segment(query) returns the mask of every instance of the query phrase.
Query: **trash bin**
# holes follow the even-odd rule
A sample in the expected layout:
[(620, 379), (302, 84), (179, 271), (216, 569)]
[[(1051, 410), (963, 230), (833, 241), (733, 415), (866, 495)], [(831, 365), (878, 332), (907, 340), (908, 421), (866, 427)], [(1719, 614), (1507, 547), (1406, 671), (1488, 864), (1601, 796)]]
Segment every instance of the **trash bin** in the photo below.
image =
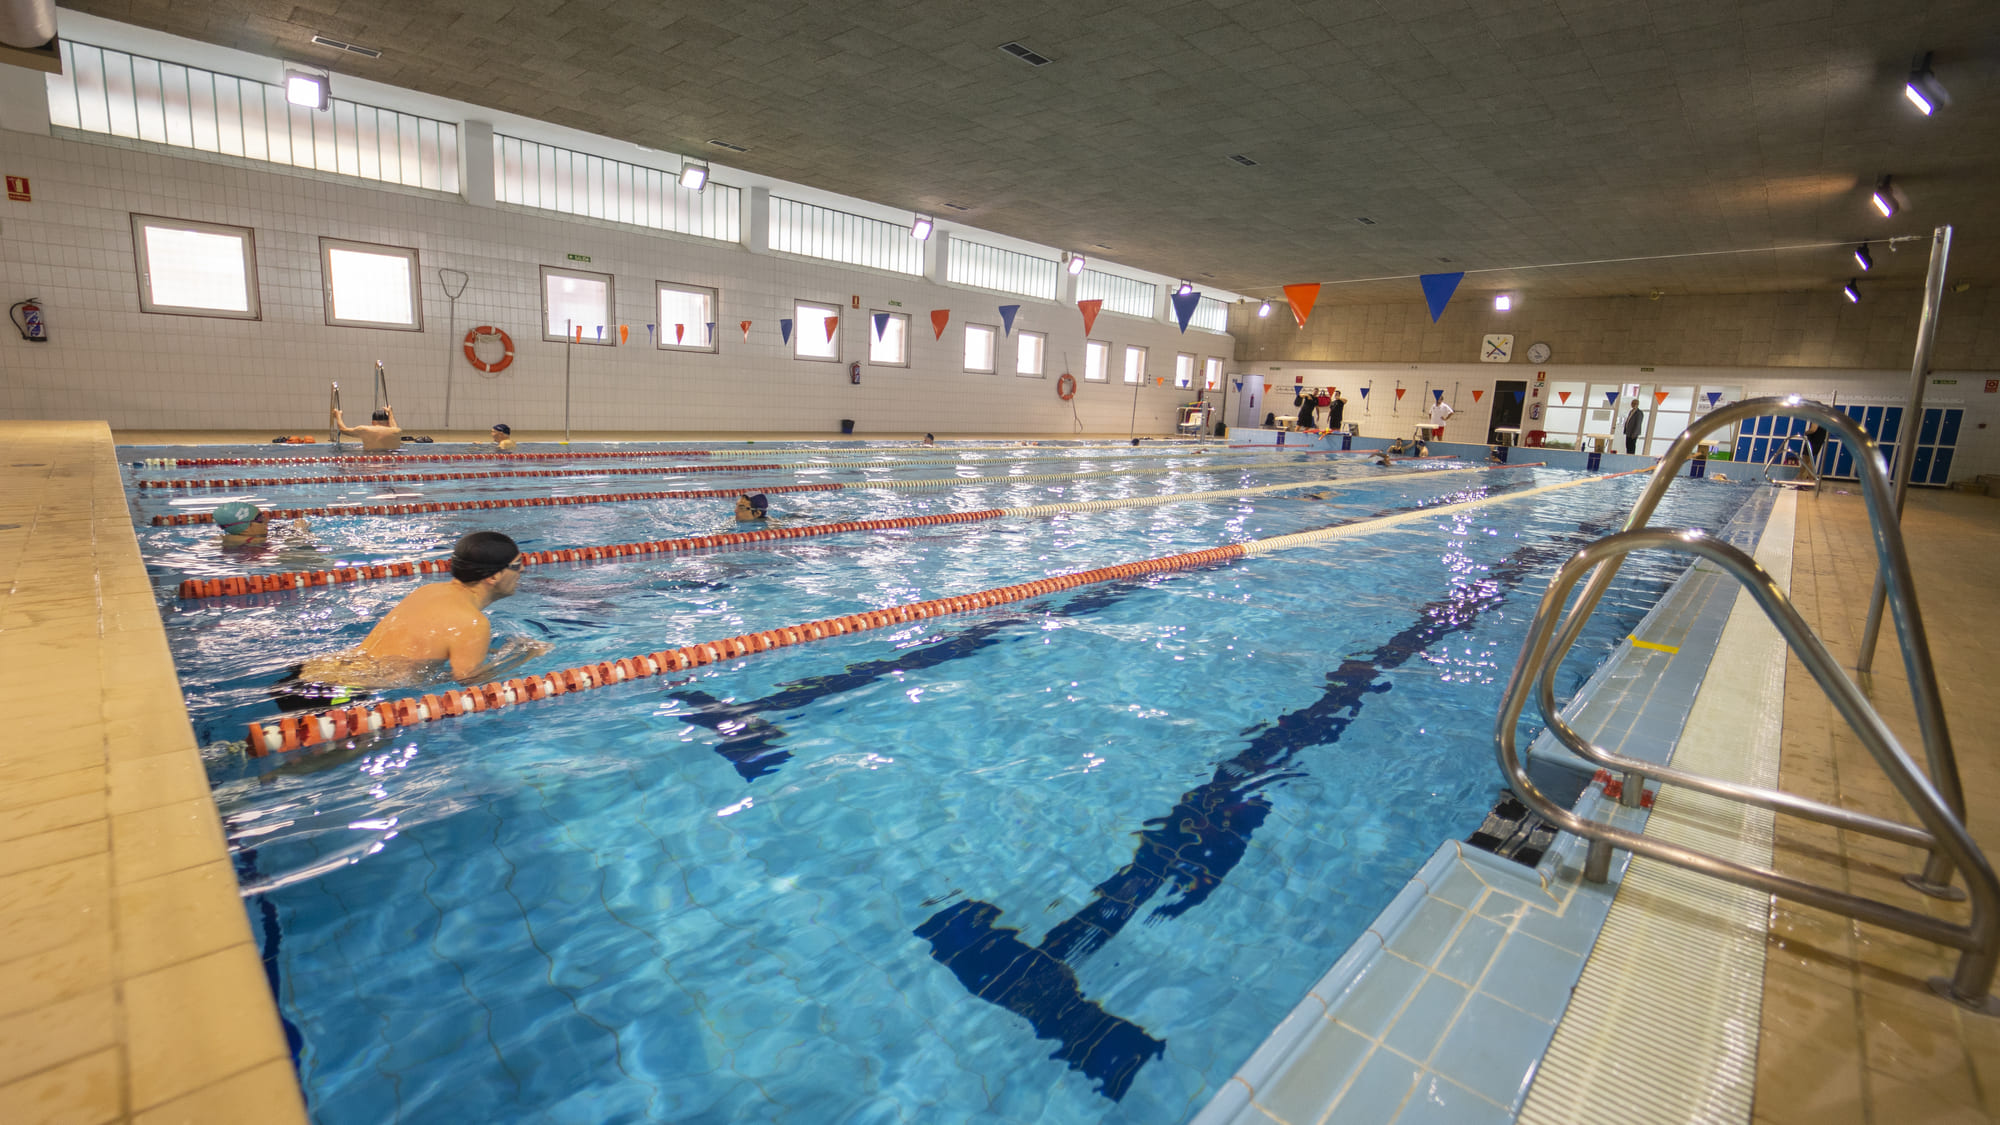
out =
[(840, 424), (842, 434), (851, 434), (854, 432), (855, 422), (851, 419), (841, 419)]

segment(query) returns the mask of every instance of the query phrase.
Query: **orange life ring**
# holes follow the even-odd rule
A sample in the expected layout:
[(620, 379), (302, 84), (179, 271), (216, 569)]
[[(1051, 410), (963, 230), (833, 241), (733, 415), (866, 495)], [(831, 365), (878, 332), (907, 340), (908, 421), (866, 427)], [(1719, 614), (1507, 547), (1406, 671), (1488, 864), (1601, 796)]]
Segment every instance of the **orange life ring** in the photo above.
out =
[[(492, 326), (482, 325), (469, 330), (464, 338), (463, 347), (465, 357), (472, 366), (485, 373), (494, 373), (504, 370), (513, 362), (515, 351), (512, 339), (505, 331)], [(476, 343), (480, 336), (497, 336), (504, 347), (504, 354), (498, 361), (490, 364), (481, 360), (477, 354)]]
[(1063, 373), (1057, 381), (1056, 386), (1058, 397), (1067, 402), (1073, 398), (1076, 387), (1076, 381), (1071, 373)]

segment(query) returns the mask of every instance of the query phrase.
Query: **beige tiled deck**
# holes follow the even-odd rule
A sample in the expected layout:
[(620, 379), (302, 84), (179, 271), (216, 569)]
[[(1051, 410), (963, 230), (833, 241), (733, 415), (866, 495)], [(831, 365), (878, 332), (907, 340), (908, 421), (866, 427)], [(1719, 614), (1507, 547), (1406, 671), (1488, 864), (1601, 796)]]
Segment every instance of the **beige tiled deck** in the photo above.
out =
[(304, 1114), (282, 1034), (234, 878), (126, 506), (108, 428), (101, 423), (0, 422), (0, 668), (12, 727), (0, 748), (0, 1123), (303, 1122)]
[[(1941, 947), (1811, 909), (1780, 903), (1774, 908), (1767, 963), (1755, 1120), (1763, 1125), (1823, 1125), (2000, 1121), (2000, 1018), (1970, 1014), (1928, 992), (1926, 977), (1951, 974), (1956, 957)], [(2000, 499), (1913, 489), (1903, 525), (1968, 801), (1969, 828), (1990, 858), (2000, 853), (2000, 656), (2000, 594), (1992, 586), (2000, 558)], [(1838, 660), (1853, 667), (1875, 568), (1861, 497), (1828, 492), (1800, 499), (1792, 596)], [(1914, 819), (1795, 659), (1789, 664), (1781, 783), (1786, 789), (1912, 823)], [(1781, 816), (1776, 859), (1779, 869), (1962, 921), (1967, 908), (1927, 898), (1904, 885), (1899, 876), (1918, 867), (1909, 849)], [(1923, 756), (1895, 638), (1885, 625), (1871, 680), (1862, 684), (1911, 754)]]

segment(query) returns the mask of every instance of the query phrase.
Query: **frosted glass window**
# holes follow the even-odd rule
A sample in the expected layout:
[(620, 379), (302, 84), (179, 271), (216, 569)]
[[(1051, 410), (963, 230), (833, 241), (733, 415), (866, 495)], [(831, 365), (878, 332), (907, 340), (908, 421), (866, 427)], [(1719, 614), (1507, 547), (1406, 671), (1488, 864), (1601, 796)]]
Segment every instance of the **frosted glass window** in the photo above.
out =
[[(906, 314), (872, 312), (869, 320), (870, 342), (869, 360), (871, 364), (893, 366), (908, 366), (907, 346), (909, 318)], [(877, 317), (883, 317), (880, 331), (875, 330)]]
[(908, 224), (894, 223), (773, 196), (770, 201), (771, 211), (769, 242), (772, 250), (917, 276), (923, 275), (923, 243), (915, 239)]
[(1093, 341), (1086, 341), (1085, 357), (1086, 359), (1084, 377), (1087, 381), (1107, 381), (1111, 346), (1109, 342)]
[(1147, 318), (1158, 315), (1158, 287), (1151, 283), (1085, 268), (1078, 279), (1077, 300), (1103, 300), (1102, 311)]
[(558, 342), (568, 339), (590, 345), (615, 345), (614, 296), (612, 275), (541, 267), (544, 311), (544, 339)]
[(1192, 388), (1196, 357), (1190, 353), (1177, 353), (1175, 365), (1175, 388)]
[(949, 283), (1050, 300), (1056, 298), (1060, 263), (1054, 260), (1007, 250), (953, 236), (948, 239), (947, 279)]
[(718, 350), (716, 323), (717, 295), (715, 289), (664, 282), (656, 282), (658, 320), (655, 334), (658, 349), (714, 353)]
[(496, 198), (499, 202), (584, 216), (731, 242), (741, 238), (741, 189), (710, 181), (702, 192), (679, 187), (678, 173), (642, 166), (495, 133), (493, 155)]
[(1217, 357), (1210, 357), (1205, 360), (1204, 367), (1204, 390), (1217, 390), (1221, 388), (1222, 372), (1222, 360)]
[(990, 373), (995, 372), (995, 343), (997, 336), (997, 329), (988, 326), (968, 324), (965, 331), (964, 370), (969, 372)]
[(1227, 303), (1205, 296), (1200, 298), (1196, 309), (1190, 319), (1190, 327), (1217, 333), (1227, 333), (1228, 308)]
[(416, 250), (321, 238), (326, 323), (335, 326), (378, 328), (418, 331), (422, 327), (418, 280), (419, 268)]
[(1044, 373), (1046, 342), (1045, 333), (1025, 332), (1017, 333), (1018, 344), (1016, 370), (1017, 375), (1029, 377), (1042, 377)]
[(1124, 355), (1124, 382), (1129, 385), (1142, 383), (1146, 376), (1147, 349), (1143, 347), (1127, 345)]
[(260, 319), (253, 231), (245, 228), (136, 215), (132, 219), (142, 310), (149, 313)]
[(820, 361), (837, 361), (839, 357), (838, 344), (838, 319), (840, 312), (838, 307), (796, 301), (793, 337), (795, 358)]

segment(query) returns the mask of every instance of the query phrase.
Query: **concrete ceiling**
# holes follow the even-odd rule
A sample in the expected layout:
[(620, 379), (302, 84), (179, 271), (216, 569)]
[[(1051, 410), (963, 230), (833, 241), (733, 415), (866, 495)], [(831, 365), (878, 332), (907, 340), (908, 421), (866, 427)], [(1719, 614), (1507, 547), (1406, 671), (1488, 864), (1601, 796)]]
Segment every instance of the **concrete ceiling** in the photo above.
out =
[[(1516, 267), (1917, 235), (1953, 223), (1952, 280), (2000, 281), (2000, 10), (1995, 0), (1343, 0), (1155, 0), (1151, 3), (978, 4), (955, 0), (745, 0), (700, 4), (605, 0), (520, 4), (505, 0), (72, 0), (69, 6), (108, 18), (487, 106), (953, 220), (1248, 294), (1284, 285), (1474, 269), (1464, 288), (1564, 295), (1834, 290), (1853, 272), (1851, 246), (1527, 270)], [(1914, 54), (1929, 49), (1955, 104), (1926, 120), (1899, 93)], [(1926, 242), (1875, 252), (1877, 285), (1921, 284)], [(1329, 286), (1321, 302), (1413, 300), (1413, 280)], [(1907, 205), (1887, 221), (1868, 208), (1869, 189), (1890, 172)], [(311, 44), (315, 34), (381, 50), (377, 61)], [(997, 48), (1017, 41), (1052, 61), (1032, 67)]]

